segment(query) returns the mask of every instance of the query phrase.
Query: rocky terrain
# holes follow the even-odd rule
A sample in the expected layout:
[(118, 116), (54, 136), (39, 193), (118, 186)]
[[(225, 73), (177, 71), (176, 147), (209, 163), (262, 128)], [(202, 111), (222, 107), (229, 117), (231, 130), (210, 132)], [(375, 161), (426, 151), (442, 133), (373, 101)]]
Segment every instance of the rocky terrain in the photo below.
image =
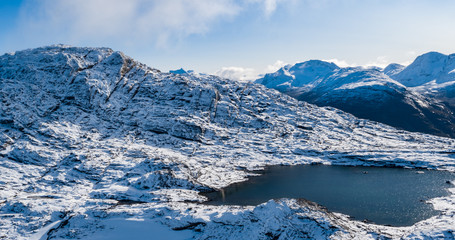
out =
[[(453, 238), (455, 229), (455, 188), (450, 196), (429, 200), (442, 214), (408, 227), (388, 227), (351, 220), (346, 215), (328, 212), (314, 203), (297, 199), (272, 200), (259, 206), (209, 206), (202, 203), (205, 199), (199, 192), (214, 190), (244, 180), (256, 170), (273, 164), (331, 164), (425, 168), (455, 171), (454, 139), (403, 131), (380, 123), (358, 119), (352, 115), (330, 107), (320, 107), (300, 101), (258, 84), (242, 83), (207, 75), (162, 73), (109, 48), (82, 48), (58, 45), (0, 55), (0, 185), (0, 239), (95, 239), (105, 231), (119, 231), (123, 234), (142, 234), (157, 237), (169, 234), (174, 238), (215, 239), (287, 239), (310, 238), (350, 239), (425, 238)], [(161, 229), (154, 232), (146, 229)]]

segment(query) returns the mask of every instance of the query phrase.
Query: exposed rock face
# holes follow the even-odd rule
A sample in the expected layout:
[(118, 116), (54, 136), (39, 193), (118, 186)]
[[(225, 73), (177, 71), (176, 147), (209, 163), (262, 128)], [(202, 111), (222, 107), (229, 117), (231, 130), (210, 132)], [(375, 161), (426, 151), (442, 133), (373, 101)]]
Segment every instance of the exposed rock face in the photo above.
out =
[[(273, 164), (292, 164), (315, 163), (418, 167), (455, 170), (455, 161), (452, 155), (455, 140), (397, 130), (385, 125), (359, 119), (333, 108), (321, 108), (302, 102), (259, 85), (240, 83), (212, 76), (199, 76), (192, 74), (166, 74), (137, 62), (121, 53), (107, 48), (78, 48), (63, 46), (52, 46), (16, 52), (0, 56), (0, 221), (0, 237), (15, 239), (28, 239), (41, 229), (50, 238), (83, 238), (103, 227), (103, 219), (141, 217), (164, 223), (176, 229), (195, 229), (194, 236), (202, 238), (214, 236), (222, 231), (234, 233), (238, 227), (257, 220), (253, 228), (240, 231), (238, 236), (255, 239), (282, 236), (294, 237), (343, 236), (371, 237), (382, 236), (434, 236), (455, 226), (453, 216), (453, 196), (438, 202), (447, 208), (438, 221), (431, 220), (406, 231), (354, 222), (345, 217), (340, 222), (330, 220), (330, 214), (311, 207), (299, 209), (294, 201), (286, 200), (253, 208), (213, 207), (192, 203), (205, 200), (198, 192), (212, 188), (216, 189), (243, 180), (251, 174), (250, 170)], [(306, 234), (290, 227), (295, 223), (308, 226)], [(265, 217), (272, 211), (280, 225), (268, 221)]]

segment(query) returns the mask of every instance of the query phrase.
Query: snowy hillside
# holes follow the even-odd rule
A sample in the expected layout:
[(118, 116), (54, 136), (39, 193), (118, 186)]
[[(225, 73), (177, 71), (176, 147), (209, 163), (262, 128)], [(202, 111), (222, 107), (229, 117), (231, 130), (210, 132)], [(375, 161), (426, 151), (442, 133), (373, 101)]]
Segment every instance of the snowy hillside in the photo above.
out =
[(399, 75), (407, 69), (398, 64), (391, 64), (383, 70), (376, 68), (339, 68), (332, 63), (314, 60), (294, 65), (286, 66), (274, 73), (265, 75), (262, 79), (255, 81), (270, 88), (274, 88), (295, 98), (321, 106), (331, 106), (353, 114), (358, 117), (381, 122), (402, 129), (445, 136), (455, 137), (455, 118), (453, 114), (453, 110), (443, 103), (409, 88), (391, 78)]
[[(78, 48), (59, 45), (16, 52), (0, 56), (0, 211), (0, 239), (89, 239), (135, 237), (218, 239), (268, 239), (325, 238), (342, 239), (413, 238), (453, 236), (455, 221), (455, 189), (449, 197), (430, 200), (436, 208), (443, 211), (440, 215), (407, 227), (394, 228), (350, 220), (346, 215), (330, 212), (310, 202), (292, 199), (273, 200), (255, 207), (225, 206), (210, 206), (199, 203), (206, 199), (198, 193), (245, 180), (256, 169), (275, 164), (307, 164), (312, 163), (377, 166), (399, 166), (455, 170), (454, 148), (455, 140), (417, 133), (404, 132), (379, 123), (362, 120), (334, 108), (322, 108), (299, 101), (258, 84), (241, 83), (212, 76), (202, 75), (162, 73), (109, 48)], [(341, 91), (343, 86), (356, 87), (349, 76), (354, 73), (346, 71), (346, 84), (335, 87)]]

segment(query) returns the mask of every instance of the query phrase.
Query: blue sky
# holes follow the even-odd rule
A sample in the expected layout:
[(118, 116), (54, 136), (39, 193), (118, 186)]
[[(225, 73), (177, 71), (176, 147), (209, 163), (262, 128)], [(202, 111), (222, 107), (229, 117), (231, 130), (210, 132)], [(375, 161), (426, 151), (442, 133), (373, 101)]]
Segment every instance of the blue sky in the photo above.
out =
[(121, 51), (134, 58), (151, 66), (165, 71), (182, 67), (200, 72), (212, 73), (240, 78), (253, 78), (256, 74), (274, 71), (285, 63), (292, 63), (313, 59), (331, 60), (340, 65), (376, 65), (383, 66), (391, 62), (408, 63), (417, 56), (429, 51), (438, 51), (446, 54), (455, 53), (455, 1), (442, 0), (242, 0), (73, 0), (0, 0), (0, 53), (60, 43), (78, 46), (105, 46)]

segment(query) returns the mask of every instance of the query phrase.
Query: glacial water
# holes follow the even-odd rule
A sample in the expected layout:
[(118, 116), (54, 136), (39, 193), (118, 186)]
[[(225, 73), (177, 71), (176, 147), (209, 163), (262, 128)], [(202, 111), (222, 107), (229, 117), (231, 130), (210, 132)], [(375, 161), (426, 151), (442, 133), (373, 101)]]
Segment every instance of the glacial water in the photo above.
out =
[(220, 192), (213, 192), (205, 194), (210, 200), (207, 204), (222, 205), (258, 205), (271, 199), (286, 198), (303, 198), (317, 203), (325, 207), (330, 211), (344, 213), (357, 220), (373, 222), (377, 224), (396, 226), (410, 226), (417, 222), (436, 215), (440, 212), (434, 210), (431, 204), (425, 203), (425, 200), (450, 194), (446, 188), (452, 187), (448, 181), (455, 181), (455, 174), (444, 171), (378, 167), (358, 167), (315, 165), (300, 165), (298, 166), (271, 166), (262, 171), (260, 176), (251, 177), (248, 181), (232, 185), (223, 189), (224, 195)]

